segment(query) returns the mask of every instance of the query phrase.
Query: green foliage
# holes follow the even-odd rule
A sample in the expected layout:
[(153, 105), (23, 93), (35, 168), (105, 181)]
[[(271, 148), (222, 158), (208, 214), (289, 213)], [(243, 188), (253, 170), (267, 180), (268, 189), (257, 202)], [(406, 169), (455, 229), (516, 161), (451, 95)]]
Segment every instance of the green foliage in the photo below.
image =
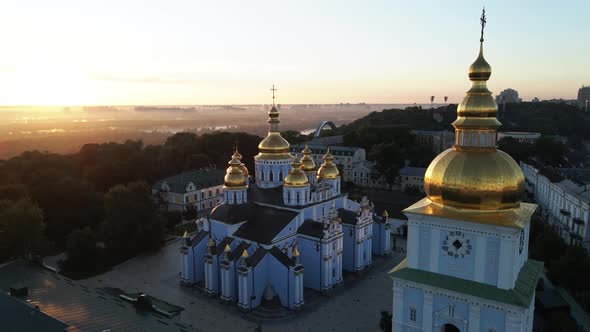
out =
[(194, 205), (190, 204), (188, 205), (187, 205), (183, 214), (184, 219), (187, 220), (192, 220), (196, 219), (197, 215), (197, 210)]
[(105, 217), (102, 227), (102, 233), (105, 245), (110, 254), (122, 257), (129, 257), (145, 251), (157, 250), (162, 246), (164, 237), (164, 221), (159, 212), (157, 205), (153, 199), (147, 184), (137, 182), (126, 185), (119, 185), (114, 187), (105, 195), (104, 204)]
[(39, 207), (26, 199), (22, 199), (15, 202), (11, 201), (0, 201), (0, 259), (7, 259), (13, 257), (23, 257), (41, 253), (47, 246), (47, 241), (43, 233), (44, 226), (43, 219), (43, 213)]
[(298, 131), (290, 130), (286, 130), (288, 131), (283, 131), (281, 132), (281, 136), (287, 140), (290, 144), (299, 144), (309, 140), (309, 139), (308, 135), (304, 135), (302, 134)]
[(567, 147), (562, 143), (558, 141), (548, 137), (542, 137), (535, 143), (535, 154), (537, 158), (541, 161), (553, 166), (558, 166), (567, 150)]
[(534, 155), (534, 145), (531, 144), (521, 143), (517, 140), (511, 137), (505, 137), (498, 141), (498, 148), (508, 154), (517, 162), (523, 161)]
[(102, 258), (100, 250), (97, 246), (97, 238), (95, 233), (90, 227), (86, 227), (83, 229), (78, 229), (69, 234), (67, 238), (66, 247), (67, 259), (63, 264), (63, 270), (68, 271), (81, 271), (92, 272), (100, 270)]

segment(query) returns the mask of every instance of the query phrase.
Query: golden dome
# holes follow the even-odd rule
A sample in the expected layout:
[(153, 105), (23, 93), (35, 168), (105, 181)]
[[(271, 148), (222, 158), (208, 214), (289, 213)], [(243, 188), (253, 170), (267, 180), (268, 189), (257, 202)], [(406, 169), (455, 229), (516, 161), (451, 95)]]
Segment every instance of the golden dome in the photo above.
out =
[(316, 170), (316, 166), (314, 161), (312, 157), (311, 156), (312, 151), (309, 149), (307, 145), (306, 144), (305, 149), (302, 150), (303, 157), (301, 158), (301, 162), (302, 164), (300, 168), (305, 172), (309, 172), (314, 171)]
[(425, 193), (431, 201), (443, 205), (459, 208), (481, 210), (492, 210), (512, 208), (518, 207), (524, 192), (524, 177), (519, 166), (509, 155), (496, 149), (480, 151), (461, 150), (451, 148), (438, 155), (432, 162), (426, 171), (424, 183)]
[(279, 116), (279, 112), (274, 105), (268, 113), (269, 118), (267, 121), (270, 127), (268, 134), (258, 145), (259, 154), (254, 158), (259, 159), (286, 159), (291, 158), (289, 152), (290, 144), (281, 136), (277, 125), (280, 123)]
[(340, 176), (339, 171), (336, 165), (334, 165), (332, 161), (334, 158), (332, 154), (330, 152), (328, 147), (326, 154), (323, 156), (324, 162), (318, 170), (317, 173), (317, 177), (320, 179), (332, 179), (339, 178)]
[(224, 178), (224, 183), (225, 187), (229, 187), (234, 188), (239, 187), (243, 187), (247, 186), (247, 177), (240, 169), (241, 162), (233, 157), (232, 160), (228, 163), (229, 165)]
[(284, 186), (289, 187), (300, 187), (309, 185), (309, 180), (305, 174), (300, 168), (302, 164), (298, 157), (294, 156), (292, 164), (292, 168), (289, 172), (284, 181)]
[(446, 207), (471, 210), (497, 210), (519, 208), (524, 191), (524, 177), (518, 164), (507, 154), (496, 149), (495, 141), (496, 137), (496, 128), (501, 124), (496, 118), (497, 107), (491, 93), (487, 88), (486, 82), (491, 74), (491, 66), (484, 60), (482, 42), (478, 58), (471, 66), (469, 70), (469, 77), (473, 85), (462, 102), (457, 109), (457, 119), (454, 123), (457, 145), (443, 152), (432, 161), (426, 172), (424, 182), (425, 192), (430, 201)]
[(238, 159), (236, 160), (240, 161), (240, 166), (237, 167), (242, 171), (242, 172), (245, 176), (249, 176), (249, 172), (247, 168), (244, 163), (241, 162), (242, 158), (242, 154), (241, 156), (236, 146), (236, 149), (233, 155), (232, 156), (233, 159)]

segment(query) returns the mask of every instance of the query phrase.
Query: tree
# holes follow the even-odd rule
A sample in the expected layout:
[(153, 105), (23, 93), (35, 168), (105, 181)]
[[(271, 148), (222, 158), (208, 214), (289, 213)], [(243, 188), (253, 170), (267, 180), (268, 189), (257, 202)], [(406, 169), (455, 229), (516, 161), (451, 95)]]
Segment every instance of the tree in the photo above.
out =
[(86, 227), (83, 229), (78, 229), (73, 231), (67, 238), (66, 247), (67, 259), (64, 263), (63, 269), (68, 271), (89, 272), (93, 272), (100, 269), (100, 252), (96, 245), (97, 239), (94, 231), (90, 227)]
[(102, 232), (106, 248), (114, 255), (121, 257), (129, 257), (142, 252), (159, 249), (163, 245), (164, 231), (164, 221), (159, 212), (157, 205), (152, 197), (147, 183), (137, 182), (126, 185), (119, 185), (114, 187), (105, 195), (104, 202), (105, 219), (102, 225)]
[(404, 164), (404, 160), (400, 149), (396, 143), (379, 143), (372, 147), (369, 153), (369, 157), (377, 162), (377, 168), (385, 177), (389, 183), (393, 183), (399, 174), (399, 170)]
[(558, 141), (548, 137), (540, 137), (535, 144), (536, 157), (541, 161), (542, 161), (553, 166), (558, 166), (562, 160), (564, 155), (567, 151), (567, 147), (562, 143)]
[(188, 205), (187, 205), (183, 214), (184, 219), (187, 220), (193, 220), (197, 218), (197, 210), (194, 205), (190, 204)]
[(533, 155), (535, 151), (534, 147), (535, 146), (531, 144), (521, 143), (517, 140), (511, 137), (506, 137), (498, 141), (498, 148), (503, 151), (510, 155), (516, 162), (519, 162), (527, 159)]
[(18, 257), (24, 257), (35, 254), (41, 254), (47, 247), (47, 241), (43, 233), (44, 226), (43, 219), (43, 212), (38, 206), (32, 203), (27, 199), (22, 199), (16, 202), (6, 201), (0, 202), (0, 239), (1, 255), (6, 256), (3, 258)]
[(196, 154), (192, 154), (187, 157), (183, 168), (184, 171), (188, 171), (192, 170), (199, 169), (209, 166), (211, 163), (210, 158), (206, 155), (202, 153), (198, 153)]

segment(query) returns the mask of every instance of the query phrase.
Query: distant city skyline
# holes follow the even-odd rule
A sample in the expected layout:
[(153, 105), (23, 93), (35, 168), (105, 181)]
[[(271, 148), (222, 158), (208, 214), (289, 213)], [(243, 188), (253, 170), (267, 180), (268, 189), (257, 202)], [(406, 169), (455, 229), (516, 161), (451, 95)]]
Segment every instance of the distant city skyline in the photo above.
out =
[(570, 1), (566, 4), (549, 1), (455, 1), (450, 3), (431, 0), (420, 2), (384, 1), (349, 3), (337, 1), (311, 1), (287, 2), (257, 1), (256, 4), (234, 1), (219, 3), (200, 1), (120, 1), (108, 0), (97, 2), (24, 0), (0, 5), (0, 40), (4, 48), (0, 60), (0, 105), (157, 105), (198, 104), (265, 104), (271, 101), (270, 87), (274, 82), (278, 86), (277, 103), (285, 104), (350, 103), (429, 103), (431, 95), (436, 96), (435, 103), (443, 103), (443, 96), (449, 96), (448, 103), (458, 103), (469, 86), (467, 67), (477, 56), (479, 35), (479, 16), (485, 3), (488, 16), (485, 39), (486, 57), (494, 70), (488, 85), (495, 95), (507, 88), (514, 88), (524, 100), (561, 98), (575, 99), (579, 87), (590, 84), (590, 67), (586, 56), (590, 53), (590, 43), (583, 42), (590, 31), (586, 17), (590, 5), (585, 1)]

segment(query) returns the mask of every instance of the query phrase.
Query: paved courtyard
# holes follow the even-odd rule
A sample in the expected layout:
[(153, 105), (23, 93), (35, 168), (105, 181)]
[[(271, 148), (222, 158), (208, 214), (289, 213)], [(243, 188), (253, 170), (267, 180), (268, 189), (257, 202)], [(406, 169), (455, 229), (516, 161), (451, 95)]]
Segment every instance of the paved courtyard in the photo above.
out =
[(92, 288), (111, 287), (121, 288), (127, 292), (143, 292), (155, 297), (185, 308), (179, 320), (186, 325), (191, 325), (201, 331), (254, 331), (259, 324), (263, 331), (378, 331), (381, 310), (391, 311), (392, 291), (392, 284), (386, 272), (402, 260), (405, 254), (396, 253), (392, 256), (385, 258), (377, 258), (369, 271), (358, 280), (348, 280), (334, 292), (326, 297), (317, 297), (300, 312), (291, 317), (280, 320), (257, 322), (250, 316), (239, 311), (235, 305), (227, 305), (214, 298), (208, 298), (197, 290), (179, 286), (180, 259), (179, 254), (179, 238), (169, 244), (156, 254), (137, 257), (118, 266), (105, 274), (78, 282)]

